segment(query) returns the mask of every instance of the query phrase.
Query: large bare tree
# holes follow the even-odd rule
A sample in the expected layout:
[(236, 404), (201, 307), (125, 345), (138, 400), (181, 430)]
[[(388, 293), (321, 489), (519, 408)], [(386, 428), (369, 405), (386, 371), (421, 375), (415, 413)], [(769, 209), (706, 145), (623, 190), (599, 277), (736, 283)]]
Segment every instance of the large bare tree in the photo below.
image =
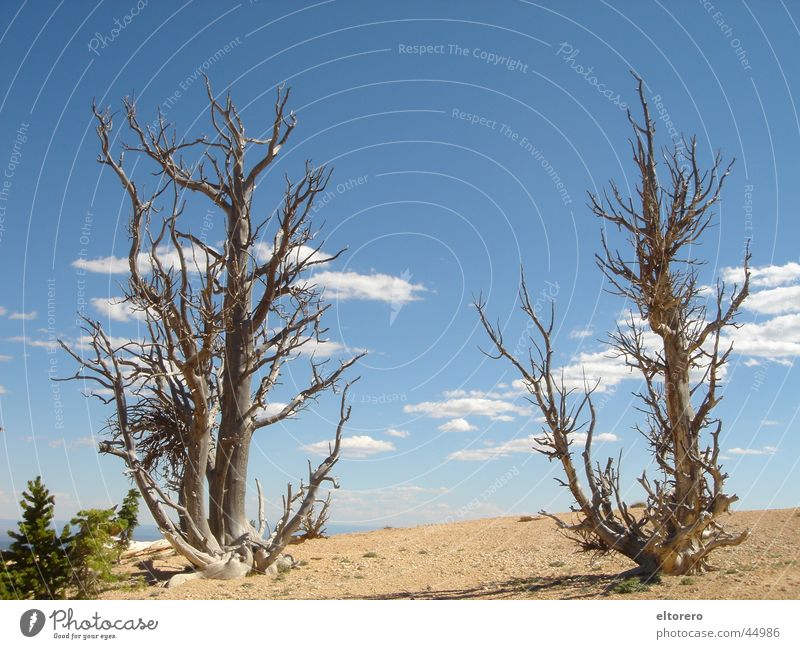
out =
[[(636, 394), (647, 423), (637, 428), (647, 440), (660, 477), (651, 480), (644, 471), (638, 481), (647, 493), (646, 508), (633, 511), (621, 494), (619, 462), (594, 463), (591, 453), (597, 415), (591, 398), (600, 383), (583, 380), (583, 386), (568, 385), (561, 370), (554, 368), (552, 342), (554, 306), (544, 318), (529, 297), (523, 274), (520, 292), (522, 309), (533, 325), (532, 348), (523, 360), (507, 350), (501, 331), (487, 319), (484, 300), (476, 301), (482, 323), (494, 346), (493, 357), (508, 359), (518, 371), (531, 395), (530, 401), (540, 408), (546, 422), (536, 449), (562, 464), (565, 480), (559, 480), (573, 495), (575, 520), (567, 521), (549, 514), (586, 551), (621, 552), (648, 573), (686, 574), (708, 569), (708, 555), (717, 548), (742, 544), (748, 533), (727, 533), (720, 520), (737, 498), (724, 492), (725, 474), (719, 462), (721, 421), (712, 412), (721, 399), (719, 384), (733, 346), (723, 333), (731, 325), (749, 290), (749, 249), (745, 255), (743, 284), (729, 291), (719, 282), (710, 310), (698, 274), (700, 262), (693, 256), (693, 248), (712, 222), (712, 215), (730, 166), (723, 167), (719, 153), (708, 171), (699, 168), (695, 139), (659, 153), (641, 79), (636, 78), (645, 123), (640, 124), (628, 113), (634, 134), (631, 144), (639, 184), (635, 198), (625, 198), (613, 182), (602, 198), (589, 193), (592, 213), (627, 236), (628, 245), (622, 252), (612, 248), (602, 233), (602, 252), (596, 259), (615, 293), (634, 304), (629, 319), (610, 335), (609, 348), (641, 375), (643, 389)], [(578, 432), (587, 437), (577, 465), (571, 446)], [(585, 488), (578, 473), (584, 473)]]
[[(81, 366), (74, 377), (100, 384), (94, 394), (116, 407), (100, 451), (121, 458), (161, 531), (174, 548), (207, 576), (236, 577), (252, 569), (263, 571), (275, 562), (296, 531), (308, 520), (326, 480), (336, 484), (330, 472), (339, 458), (342, 430), (351, 413), (342, 390), (340, 414), (328, 457), (314, 469), (309, 461), (309, 478), (296, 489), (289, 483), (278, 523), (269, 530), (264, 515), (264, 497), (258, 480), (258, 525), (250, 524), (245, 505), (250, 445), (255, 433), (296, 415), (325, 392), (335, 392), (342, 375), (360, 356), (336, 363), (315, 358), (313, 350), (325, 332), (321, 321), (328, 306), (308, 273), (315, 266), (337, 258), (323, 253), (310, 219), (316, 195), (325, 190), (330, 172), (306, 162), (304, 176), (296, 183), (286, 178), (282, 196), (271, 213), (255, 214), (252, 206), (256, 187), (275, 160), (298, 122), (286, 106), (290, 91), (279, 88), (273, 116), (264, 137), (249, 136), (231, 96), (218, 100), (207, 83), (211, 135), (181, 140), (161, 115), (150, 125), (140, 123), (133, 99), (124, 100), (124, 116), (133, 144), (122, 144), (120, 154), (112, 153), (112, 113), (93, 107), (100, 144), (99, 162), (112, 170), (130, 200), (130, 243), (124, 305), (140, 319), (143, 339), (120, 341), (108, 335), (99, 322), (86, 318), (84, 348), (62, 345)], [(310, 378), (288, 398), (274, 396), (289, 363), (303, 354), (310, 358)], [(196, 213), (203, 200), (225, 217), (224, 241), (215, 245), (207, 241)], [(157, 187), (149, 192), (130, 174), (127, 156), (153, 169)]]

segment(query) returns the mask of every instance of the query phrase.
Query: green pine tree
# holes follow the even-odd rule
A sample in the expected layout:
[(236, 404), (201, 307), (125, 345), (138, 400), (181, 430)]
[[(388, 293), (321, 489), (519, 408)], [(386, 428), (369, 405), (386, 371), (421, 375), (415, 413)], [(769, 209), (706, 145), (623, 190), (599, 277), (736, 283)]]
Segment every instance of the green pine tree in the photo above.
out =
[(120, 534), (120, 543), (123, 548), (127, 548), (132, 540), (134, 531), (138, 524), (139, 498), (139, 492), (135, 489), (130, 489), (124, 499), (117, 515), (118, 521), (126, 523)]
[(4, 568), (0, 574), (0, 595), (18, 599), (57, 599), (62, 597), (71, 579), (71, 568), (67, 553), (71, 539), (67, 525), (59, 536), (53, 527), (54, 507), (54, 498), (39, 477), (30, 481), (21, 501), (22, 519), (19, 523), (19, 530), (7, 533), (14, 541), (2, 557)]

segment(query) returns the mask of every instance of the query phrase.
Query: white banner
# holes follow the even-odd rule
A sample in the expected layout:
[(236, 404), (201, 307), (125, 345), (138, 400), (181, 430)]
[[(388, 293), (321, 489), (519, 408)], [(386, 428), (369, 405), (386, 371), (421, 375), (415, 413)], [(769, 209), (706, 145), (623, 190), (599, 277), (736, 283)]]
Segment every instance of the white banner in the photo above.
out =
[(797, 647), (800, 605), (797, 601), (413, 601), (128, 601), (16, 601), (0, 603), (0, 635), (3, 647), (87, 646), (99, 643), (109, 647), (145, 649), (170, 646), (183, 647), (189, 641), (200, 642), (202, 647), (285, 646), (315, 645), (329, 649), (385, 646), (434, 647), (496, 647), (513, 642), (515, 647), (554, 646), (566, 648), (589, 643), (602, 648), (688, 646), (698, 641), (697, 646), (742, 647)]

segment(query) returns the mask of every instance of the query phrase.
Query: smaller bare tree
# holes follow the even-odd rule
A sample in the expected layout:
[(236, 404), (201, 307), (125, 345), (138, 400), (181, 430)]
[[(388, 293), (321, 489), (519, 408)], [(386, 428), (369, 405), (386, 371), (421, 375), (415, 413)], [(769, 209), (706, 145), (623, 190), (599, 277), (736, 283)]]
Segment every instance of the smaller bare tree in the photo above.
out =
[[(520, 292), (522, 309), (535, 328), (527, 360), (521, 360), (506, 349), (500, 329), (489, 322), (482, 298), (475, 302), (481, 321), (497, 352), (492, 357), (507, 359), (514, 365), (545, 419), (545, 433), (537, 439), (538, 451), (561, 463), (566, 480), (559, 480), (575, 498), (576, 523), (546, 513), (586, 551), (621, 552), (648, 573), (687, 574), (709, 568), (707, 557), (714, 549), (741, 544), (749, 533), (727, 533), (719, 519), (738, 498), (722, 490), (727, 476), (719, 462), (721, 421), (711, 413), (722, 397), (718, 391), (723, 369), (733, 347), (723, 336), (748, 294), (750, 252), (745, 254), (743, 284), (728, 293), (723, 283), (718, 283), (713, 309), (709, 312), (698, 278), (698, 262), (691, 249), (711, 223), (712, 211), (731, 167), (722, 168), (719, 154), (708, 172), (699, 170), (695, 139), (662, 153), (668, 182), (663, 186), (658, 174), (655, 129), (643, 91), (643, 81), (636, 76), (645, 123), (641, 125), (627, 114), (634, 131), (633, 158), (640, 181), (636, 199), (624, 198), (612, 181), (611, 198), (589, 195), (592, 212), (627, 235), (630, 249), (623, 254), (611, 248), (602, 234), (602, 254), (597, 256), (598, 265), (611, 283), (613, 293), (626, 298), (635, 305), (627, 322), (610, 335), (611, 351), (642, 376), (644, 389), (636, 394), (647, 422), (636, 429), (646, 437), (661, 478), (651, 481), (643, 471), (639, 481), (648, 496), (645, 508), (634, 513), (621, 496), (619, 463), (609, 458), (604, 467), (592, 460), (592, 444), (597, 418), (591, 397), (600, 383), (584, 380), (582, 389), (566, 383), (563, 372), (553, 368), (554, 305), (548, 317), (542, 318), (529, 297), (523, 274)], [(586, 435), (581, 461), (576, 465), (571, 448), (577, 433)], [(583, 471), (589, 494), (585, 492), (578, 471)]]

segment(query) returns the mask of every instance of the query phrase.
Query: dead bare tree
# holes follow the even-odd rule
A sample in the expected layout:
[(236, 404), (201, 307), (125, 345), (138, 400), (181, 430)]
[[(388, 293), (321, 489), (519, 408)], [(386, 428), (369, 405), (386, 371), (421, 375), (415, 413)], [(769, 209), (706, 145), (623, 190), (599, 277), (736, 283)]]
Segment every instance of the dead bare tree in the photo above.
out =
[[(311, 354), (309, 383), (278, 405), (273, 395), (287, 364), (315, 346), (325, 334), (321, 318), (328, 307), (307, 271), (340, 255), (324, 255), (309, 217), (317, 194), (325, 191), (330, 173), (306, 161), (304, 177), (298, 182), (286, 181), (279, 208), (263, 217), (253, 214), (253, 198), (257, 183), (278, 155), (298, 122), (286, 106), (290, 91), (279, 88), (267, 138), (249, 136), (232, 98), (217, 99), (206, 81), (212, 136), (180, 141), (160, 113), (154, 125), (141, 125), (133, 99), (124, 100), (124, 117), (134, 143), (123, 145), (118, 157), (111, 152), (112, 114), (93, 106), (101, 150), (98, 160), (119, 179), (131, 205), (127, 284), (123, 303), (140, 318), (145, 332), (144, 339), (119, 342), (107, 335), (100, 323), (85, 317), (84, 349), (61, 344), (80, 365), (74, 378), (99, 383), (98, 395), (115, 408), (101, 452), (121, 458), (158, 525), (173, 547), (208, 577), (237, 577), (253, 568), (263, 571), (277, 559), (318, 501), (318, 491), (325, 481), (338, 485), (330, 473), (339, 458), (342, 430), (350, 415), (343, 389), (339, 421), (328, 457), (314, 469), (309, 461), (308, 481), (295, 490), (290, 483), (283, 501), (283, 513), (273, 530), (267, 530), (260, 483), (259, 530), (250, 524), (244, 508), (250, 446), (254, 433), (298, 414), (325, 392), (336, 392), (341, 376), (360, 358), (360, 354), (332, 366)], [(208, 243), (185, 214), (185, 197), (207, 201), (225, 217), (225, 238), (219, 247)], [(152, 165), (160, 182), (154, 192), (146, 193), (126, 170), (126, 154)]]
[[(609, 347), (643, 378), (644, 389), (637, 393), (647, 423), (638, 429), (647, 439), (661, 479), (650, 480), (644, 471), (639, 480), (647, 495), (646, 508), (633, 514), (621, 495), (619, 462), (609, 458), (604, 467), (592, 460), (592, 442), (597, 418), (591, 397), (599, 384), (584, 380), (582, 388), (566, 384), (563, 373), (553, 367), (552, 337), (555, 308), (543, 319), (529, 297), (523, 274), (520, 292), (522, 309), (534, 326), (528, 358), (521, 361), (506, 349), (500, 329), (488, 322), (483, 299), (476, 300), (479, 316), (496, 350), (491, 357), (507, 359), (515, 366), (546, 421), (544, 434), (537, 439), (538, 451), (561, 463), (566, 480), (559, 480), (573, 495), (577, 522), (568, 522), (548, 513), (585, 551), (621, 552), (647, 573), (686, 574), (710, 568), (707, 557), (714, 549), (741, 544), (748, 535), (726, 533), (719, 519), (738, 498), (723, 492), (726, 475), (719, 462), (721, 421), (711, 413), (722, 397), (718, 393), (722, 370), (733, 348), (722, 333), (733, 321), (749, 291), (749, 249), (744, 256), (744, 282), (729, 292), (718, 282), (714, 307), (708, 310), (698, 278), (699, 263), (690, 250), (712, 222), (712, 210), (731, 167), (722, 168), (719, 153), (708, 171), (699, 170), (695, 140), (662, 152), (666, 173), (666, 187), (658, 175), (655, 130), (644, 94), (642, 80), (636, 77), (645, 124), (641, 125), (627, 114), (633, 128), (632, 155), (640, 181), (635, 199), (623, 197), (614, 182), (602, 199), (589, 193), (592, 213), (625, 234), (630, 248), (624, 254), (612, 249), (602, 233), (602, 253), (596, 261), (612, 286), (611, 292), (632, 301), (631, 317), (610, 336)], [(581, 464), (576, 467), (570, 445), (578, 432), (586, 435)], [(578, 471), (583, 470), (589, 494), (585, 493)]]

